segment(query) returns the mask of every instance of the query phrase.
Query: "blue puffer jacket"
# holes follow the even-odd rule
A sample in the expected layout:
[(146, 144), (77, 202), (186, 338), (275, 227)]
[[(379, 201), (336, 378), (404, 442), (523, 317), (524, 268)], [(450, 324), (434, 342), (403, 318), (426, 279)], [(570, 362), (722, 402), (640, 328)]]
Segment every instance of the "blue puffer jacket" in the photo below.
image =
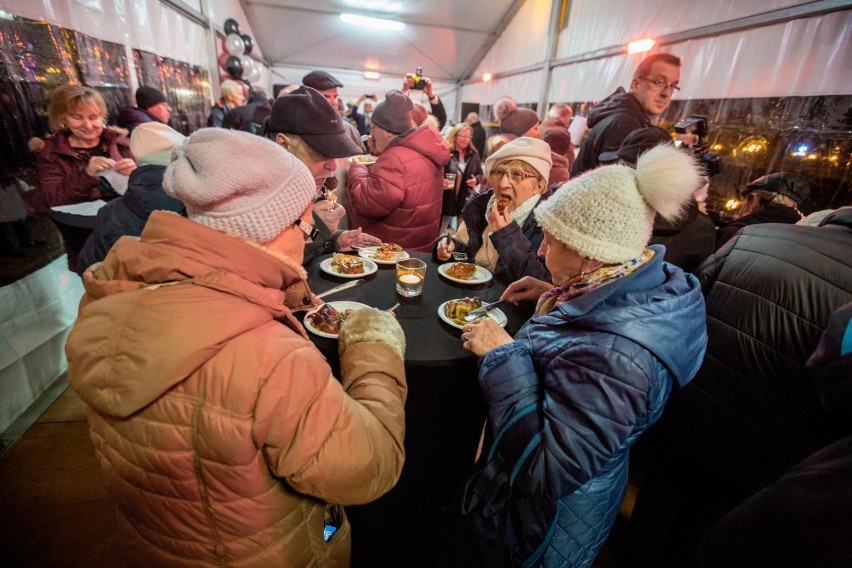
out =
[(652, 246), (656, 253), (652, 260), (632, 274), (556, 307), (546, 315), (533, 317), (517, 334), (514, 342), (488, 352), (480, 361), (479, 382), (489, 406), (489, 421), (494, 435), (502, 430), (526, 405), (535, 404), (543, 422), (542, 440), (519, 473), (516, 483), (529, 493), (541, 493), (558, 500), (558, 517), (554, 535), (535, 565), (583, 567), (591, 564), (618, 514), (626, 486), (629, 450), (640, 434), (659, 418), (675, 381), (681, 387), (694, 376), (702, 362), (707, 342), (704, 301), (696, 278), (663, 261), (664, 247)]

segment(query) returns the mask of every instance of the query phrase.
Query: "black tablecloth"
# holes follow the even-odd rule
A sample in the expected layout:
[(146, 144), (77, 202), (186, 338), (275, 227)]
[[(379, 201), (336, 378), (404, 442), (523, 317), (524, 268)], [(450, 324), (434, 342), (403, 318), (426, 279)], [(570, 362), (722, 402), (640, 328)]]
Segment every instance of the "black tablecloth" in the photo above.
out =
[[(407, 345), (405, 361), (409, 391), (406, 403), (406, 460), (398, 485), (380, 499), (367, 505), (346, 508), (353, 530), (352, 566), (359, 567), (433, 566), (436, 534), (443, 515), (470, 472), (486, 416), (486, 407), (477, 382), (477, 358), (461, 346), (461, 330), (444, 323), (438, 316), (438, 308), (444, 301), (469, 296), (477, 296), (489, 301), (497, 300), (505, 287), (494, 281), (474, 286), (457, 284), (439, 275), (436, 264), (428, 254), (413, 252), (413, 256), (428, 263), (423, 295), (405, 299), (395, 292), (395, 265), (379, 266), (377, 273), (365, 277), (366, 282), (322, 299), (328, 301), (349, 300), (384, 309), (400, 302), (395, 313), (406, 335)], [(315, 258), (306, 266), (312, 290), (319, 294), (347, 280), (321, 272), (320, 263), (329, 256)], [(308, 333), (338, 373), (337, 341), (321, 338)], [(507, 330), (513, 334), (528, 316), (522, 309), (509, 305), (502, 309), (508, 318)]]

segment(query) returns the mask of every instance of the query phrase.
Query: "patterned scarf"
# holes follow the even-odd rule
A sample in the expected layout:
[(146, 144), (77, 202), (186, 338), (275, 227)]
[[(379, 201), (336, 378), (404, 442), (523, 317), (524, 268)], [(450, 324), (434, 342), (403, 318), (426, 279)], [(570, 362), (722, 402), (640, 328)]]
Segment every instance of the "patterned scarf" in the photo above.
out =
[(640, 257), (615, 265), (605, 265), (590, 273), (583, 273), (546, 292), (539, 298), (536, 308), (536, 315), (542, 315), (550, 312), (558, 305), (579, 296), (595, 290), (608, 283), (619, 279), (632, 273), (652, 259), (656, 253), (650, 249), (645, 249)]

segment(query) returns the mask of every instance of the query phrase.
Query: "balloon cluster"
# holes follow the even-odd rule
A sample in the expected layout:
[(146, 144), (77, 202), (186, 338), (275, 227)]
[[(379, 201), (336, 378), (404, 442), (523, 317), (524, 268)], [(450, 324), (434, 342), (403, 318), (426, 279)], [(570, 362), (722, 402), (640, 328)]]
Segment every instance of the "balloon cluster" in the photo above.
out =
[(230, 78), (237, 81), (241, 80), (249, 84), (261, 79), (261, 71), (259, 66), (249, 55), (253, 48), (253, 40), (249, 35), (241, 33), (238, 22), (233, 19), (227, 19), (224, 24), (225, 38), (222, 45), (224, 51), (219, 58), (219, 64), (222, 69), (227, 72)]

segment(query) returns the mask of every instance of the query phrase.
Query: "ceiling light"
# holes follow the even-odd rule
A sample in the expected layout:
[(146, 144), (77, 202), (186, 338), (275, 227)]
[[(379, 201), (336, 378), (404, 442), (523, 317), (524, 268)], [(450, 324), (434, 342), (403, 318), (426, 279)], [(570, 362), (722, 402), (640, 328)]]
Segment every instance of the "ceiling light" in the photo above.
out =
[(342, 13), (340, 16), (341, 21), (355, 25), (359, 25), (376, 29), (383, 29), (387, 30), (400, 31), (404, 29), (405, 24), (397, 21), (370, 17), (346, 13)]
[(491, 80), (492, 78), (492, 74), (490, 73), (484, 73), (482, 77), (483, 82), (487, 82)]
[(646, 52), (652, 49), (656, 43), (655, 40), (648, 38), (633, 41), (628, 44), (628, 53), (633, 54)]
[(365, 79), (376, 80), (380, 79), (380, 73), (379, 73), (375, 71), (366, 71), (362, 74)]

